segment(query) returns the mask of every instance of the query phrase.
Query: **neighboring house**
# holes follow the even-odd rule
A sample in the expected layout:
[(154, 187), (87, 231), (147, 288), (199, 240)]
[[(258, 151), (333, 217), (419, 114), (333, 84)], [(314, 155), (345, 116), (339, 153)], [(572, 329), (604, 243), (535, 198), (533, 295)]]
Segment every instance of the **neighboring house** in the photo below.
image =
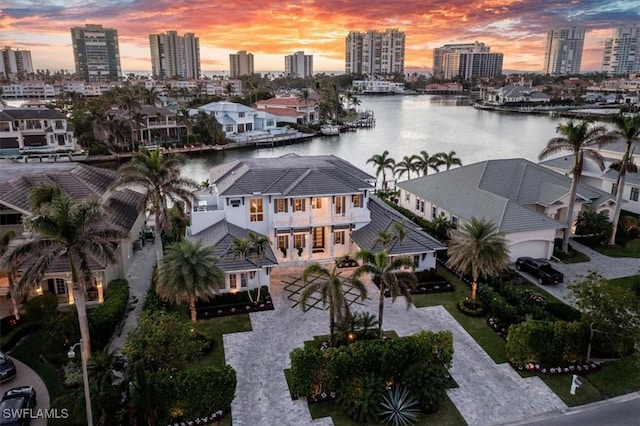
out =
[(545, 93), (534, 90), (530, 85), (514, 84), (516, 85), (506, 85), (497, 89), (489, 89), (483, 93), (483, 99), (485, 102), (492, 103), (497, 105), (525, 103), (542, 104), (550, 102), (551, 97)]
[(166, 108), (162, 108), (152, 105), (143, 105), (133, 113), (140, 112), (143, 116), (142, 122), (136, 122), (128, 110), (115, 110), (114, 114), (130, 121), (131, 128), (136, 134), (136, 141), (145, 144), (156, 144), (176, 142), (186, 133), (186, 124), (178, 123), (176, 112)]
[(17, 108), (1, 107), (0, 112), (0, 156), (15, 156), (25, 154), (50, 154), (75, 152), (77, 147), (73, 127), (69, 124), (65, 115), (57, 111), (45, 108)]
[(381, 80), (354, 80), (352, 83), (354, 89), (360, 94), (366, 95), (367, 94), (401, 94), (405, 92), (405, 88), (404, 83), (400, 83)]
[[(319, 105), (315, 95), (311, 93), (307, 101), (297, 97), (278, 97), (265, 100), (261, 100), (256, 103), (256, 110), (265, 110), (280, 117), (289, 117), (281, 121), (294, 122), (289, 120), (294, 116), (297, 123), (301, 124), (317, 122), (319, 115)], [(274, 110), (281, 110), (287, 112), (280, 114)]]
[[(605, 168), (602, 172), (592, 160), (585, 159), (584, 166), (581, 179), (581, 183), (600, 189), (615, 198), (617, 191), (616, 185), (618, 172), (609, 168), (611, 164), (622, 159), (626, 148), (626, 143), (621, 141), (605, 145), (598, 150), (603, 157), (605, 162)], [(620, 209), (640, 215), (640, 173), (627, 173), (622, 197), (625, 202)], [(573, 156), (564, 156), (543, 161), (541, 165), (564, 175), (569, 176), (573, 165)], [(635, 142), (632, 149), (636, 153), (640, 153), (640, 143)], [(635, 164), (640, 167), (640, 160), (637, 155), (633, 156)]]
[(254, 117), (256, 113), (253, 109), (242, 104), (224, 101), (212, 102), (195, 109), (190, 110), (190, 115), (196, 115), (199, 111), (203, 111), (214, 116), (221, 125), (227, 135), (231, 135), (254, 131)]
[[(88, 289), (87, 298), (89, 304), (102, 303), (103, 289), (112, 279), (125, 277), (132, 261), (134, 241), (139, 240), (145, 221), (143, 194), (127, 189), (114, 191), (109, 188), (119, 175), (115, 171), (69, 162), (63, 163), (40, 163), (36, 169), (31, 164), (13, 163), (4, 163), (0, 165), (0, 235), (13, 228), (17, 236), (12, 242), (12, 246), (21, 244), (27, 239), (36, 237), (23, 228), (22, 222), (32, 214), (28, 198), (32, 188), (39, 184), (60, 184), (75, 200), (84, 200), (90, 197), (97, 197), (102, 201), (107, 213), (107, 221), (112, 227), (119, 228), (128, 235), (119, 244), (116, 253), (117, 262), (113, 264), (103, 264), (98, 259), (90, 258), (89, 261), (94, 272), (95, 284), (94, 289)], [(68, 262), (62, 257), (52, 263), (41, 282), (36, 284), (34, 294), (49, 292), (57, 296), (60, 304), (72, 304), (73, 300)], [(0, 295), (5, 296), (8, 292), (8, 280), (0, 278)]]
[[(469, 222), (473, 217), (493, 221), (507, 241), (511, 262), (522, 256), (550, 258), (553, 252), (554, 239), (561, 236), (566, 223), (571, 179), (554, 172), (542, 166), (521, 158), (514, 159), (492, 160), (477, 163), (407, 181), (395, 183), (400, 190), (399, 205), (429, 220), (443, 214), (456, 227)], [(582, 209), (594, 209), (598, 211), (612, 211), (616, 198), (605, 192), (581, 183), (578, 188), (575, 206), (574, 219)]]
[[(188, 238), (216, 245), (220, 252), (221, 264), (227, 275), (226, 292), (239, 289), (240, 271), (249, 266), (263, 285), (268, 283), (269, 269), (277, 264), (299, 266), (315, 261), (328, 263), (341, 256), (354, 253), (360, 248), (378, 250), (382, 248), (372, 238), (380, 231), (389, 230), (393, 223), (402, 223), (402, 217), (387, 208), (372, 195), (376, 179), (349, 163), (334, 156), (300, 156), (289, 154), (276, 158), (257, 158), (240, 161), (236, 160), (213, 167), (209, 174), (210, 188), (198, 191), (191, 215), (191, 225), (187, 230)], [(407, 237), (402, 243), (396, 242), (390, 253), (417, 256), (418, 269), (435, 268), (435, 251), (444, 247), (428, 235), (417, 230), (415, 224), (406, 221)], [(229, 252), (228, 242), (233, 236), (248, 235), (248, 231), (263, 235), (270, 239), (271, 247), (264, 260), (238, 263)], [(250, 278), (247, 287), (252, 288), (258, 285), (257, 279)]]

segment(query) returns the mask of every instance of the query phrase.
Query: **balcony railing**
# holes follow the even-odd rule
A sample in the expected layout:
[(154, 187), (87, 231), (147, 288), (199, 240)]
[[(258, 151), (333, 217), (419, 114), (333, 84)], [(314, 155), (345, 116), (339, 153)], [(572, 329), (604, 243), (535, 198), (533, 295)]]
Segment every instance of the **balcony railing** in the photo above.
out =
[(368, 210), (364, 209), (358, 209), (358, 210), (341, 214), (330, 213), (322, 214), (309, 214), (308, 212), (284, 213), (276, 213), (273, 217), (273, 225), (277, 228), (295, 227), (316, 226), (326, 226), (346, 224), (357, 222), (366, 222), (370, 220), (370, 214)]

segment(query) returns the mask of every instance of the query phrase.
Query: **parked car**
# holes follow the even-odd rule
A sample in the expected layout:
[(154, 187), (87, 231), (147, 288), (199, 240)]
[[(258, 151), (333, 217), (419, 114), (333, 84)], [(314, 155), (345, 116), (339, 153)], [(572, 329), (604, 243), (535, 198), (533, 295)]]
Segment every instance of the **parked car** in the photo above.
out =
[(545, 259), (536, 259), (529, 257), (521, 257), (516, 260), (516, 269), (530, 274), (536, 278), (539, 284), (558, 284), (563, 282), (564, 278), (563, 274), (552, 267), (550, 263)]
[(0, 403), (0, 425), (5, 426), (26, 426), (30, 424), (31, 420), (30, 411), (34, 409), (36, 405), (36, 392), (34, 388), (30, 386), (24, 386), (11, 389), (5, 392)]
[(16, 376), (16, 368), (13, 362), (4, 352), (0, 352), (0, 383), (10, 380)]

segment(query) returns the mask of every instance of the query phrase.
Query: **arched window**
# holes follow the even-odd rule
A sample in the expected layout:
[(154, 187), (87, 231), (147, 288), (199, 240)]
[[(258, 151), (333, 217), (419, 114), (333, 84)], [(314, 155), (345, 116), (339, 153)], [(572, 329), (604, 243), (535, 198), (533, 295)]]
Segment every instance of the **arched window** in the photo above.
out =
[(45, 290), (55, 295), (67, 295), (67, 287), (66, 280), (62, 278), (48, 278), (45, 283)]

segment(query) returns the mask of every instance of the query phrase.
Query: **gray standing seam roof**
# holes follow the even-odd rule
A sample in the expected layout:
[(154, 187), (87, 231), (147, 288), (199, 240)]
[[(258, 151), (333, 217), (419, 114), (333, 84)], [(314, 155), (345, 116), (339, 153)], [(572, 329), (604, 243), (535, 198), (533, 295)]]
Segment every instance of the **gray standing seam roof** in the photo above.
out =
[(351, 239), (361, 248), (376, 251), (384, 249), (378, 240), (380, 231), (392, 232), (395, 236), (394, 224), (403, 224), (406, 234), (405, 238), (402, 242), (394, 240), (388, 254), (395, 255), (414, 254), (431, 252), (446, 249), (445, 245), (427, 233), (421, 230), (419, 226), (388, 206), (376, 197), (372, 196), (369, 200), (368, 207), (371, 219), (370, 223), (355, 231), (350, 234)]

